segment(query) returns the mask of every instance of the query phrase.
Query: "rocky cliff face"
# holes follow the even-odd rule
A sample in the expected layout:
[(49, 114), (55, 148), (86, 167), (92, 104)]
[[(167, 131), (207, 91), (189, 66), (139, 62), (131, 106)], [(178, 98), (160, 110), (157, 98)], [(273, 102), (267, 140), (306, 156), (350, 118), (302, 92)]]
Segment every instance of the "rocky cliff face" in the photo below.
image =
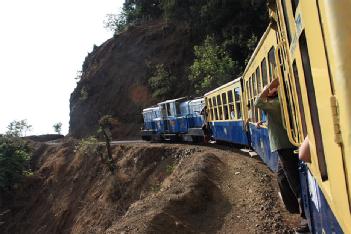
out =
[[(188, 27), (174, 24), (169, 24), (159, 21), (154, 21), (144, 25), (131, 27), (126, 31), (108, 40), (100, 46), (95, 48), (86, 58), (82, 70), (82, 76), (71, 96), (70, 101), (70, 125), (69, 134), (74, 137), (84, 137), (96, 133), (98, 126), (98, 120), (103, 116), (109, 114), (118, 120), (119, 124), (113, 131), (113, 135), (114, 139), (130, 137), (136, 136), (142, 123), (142, 117), (141, 112), (143, 108), (154, 104), (159, 100), (154, 100), (151, 96), (150, 90), (148, 86), (148, 79), (150, 76), (150, 67), (159, 64), (164, 64), (168, 66), (181, 83), (185, 73), (185, 68), (191, 63), (193, 55), (191, 38)], [(187, 90), (175, 90), (174, 94), (180, 96), (185, 94)]]

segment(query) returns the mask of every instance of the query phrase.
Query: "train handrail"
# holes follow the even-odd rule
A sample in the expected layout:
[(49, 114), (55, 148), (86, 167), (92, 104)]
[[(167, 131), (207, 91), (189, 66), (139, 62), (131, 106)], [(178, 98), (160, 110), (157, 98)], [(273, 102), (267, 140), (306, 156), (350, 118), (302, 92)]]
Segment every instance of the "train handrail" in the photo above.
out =
[[(284, 88), (285, 87), (280, 86), (279, 90), (281, 95), (280, 102), (283, 106), (282, 111), (282, 116), (284, 121), (282, 121), (287, 133), (288, 138), (291, 143), (295, 146), (300, 146), (300, 143), (296, 141), (295, 140), (292, 134), (292, 130), (286, 101), (286, 94)], [(276, 69), (276, 73), (280, 84), (284, 86), (284, 79), (280, 67), (281, 69), (282, 63), (280, 62), (279, 55), (279, 51), (282, 47), (281, 43), (278, 43), (277, 48), (275, 51), (275, 56), (277, 64)], [(286, 121), (287, 123), (284, 122)]]

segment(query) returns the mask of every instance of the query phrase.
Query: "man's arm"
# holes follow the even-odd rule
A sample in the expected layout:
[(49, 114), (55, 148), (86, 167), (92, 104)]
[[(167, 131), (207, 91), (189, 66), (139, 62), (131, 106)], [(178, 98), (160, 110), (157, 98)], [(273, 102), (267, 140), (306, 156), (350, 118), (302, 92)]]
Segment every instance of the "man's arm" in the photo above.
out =
[(277, 89), (279, 85), (279, 81), (277, 78), (273, 80), (272, 81), (269, 85), (265, 86), (263, 90), (261, 92), (257, 97), (254, 103), (254, 106), (261, 109), (265, 111), (267, 111), (270, 109), (271, 105), (268, 103), (267, 102), (267, 98), (272, 90), (275, 89)]

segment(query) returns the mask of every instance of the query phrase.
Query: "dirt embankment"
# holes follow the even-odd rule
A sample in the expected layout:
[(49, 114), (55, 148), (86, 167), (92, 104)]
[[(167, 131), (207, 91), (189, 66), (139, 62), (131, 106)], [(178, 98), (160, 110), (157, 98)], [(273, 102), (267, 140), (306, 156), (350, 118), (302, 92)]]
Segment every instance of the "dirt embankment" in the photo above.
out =
[(7, 211), (1, 218), (1, 231), (5, 233), (202, 233), (281, 233), (291, 231), (291, 227), (298, 218), (286, 214), (277, 197), (274, 176), (266, 167), (257, 160), (242, 155), (234, 150), (188, 145), (142, 144), (113, 146), (113, 153), (117, 168), (117, 175), (112, 175), (105, 164), (95, 154), (81, 154), (75, 151), (74, 142), (67, 142), (62, 145), (51, 146), (42, 144), (36, 151), (33, 164), (36, 169), (34, 174), (7, 204), (1, 208), (0, 213)]

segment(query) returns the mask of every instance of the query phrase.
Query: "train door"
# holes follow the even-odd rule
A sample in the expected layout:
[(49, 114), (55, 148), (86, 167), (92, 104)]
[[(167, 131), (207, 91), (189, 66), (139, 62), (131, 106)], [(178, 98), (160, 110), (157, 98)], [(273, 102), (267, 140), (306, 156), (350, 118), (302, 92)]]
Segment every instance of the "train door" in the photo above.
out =
[(285, 113), (285, 122), (290, 140), (297, 146), (307, 134), (310, 141), (311, 157), (312, 163), (308, 165), (313, 176), (316, 180), (331, 209), (345, 232), (351, 232), (350, 202), (346, 169), (346, 161), (343, 148), (343, 144), (336, 129), (338, 122), (338, 113), (337, 94), (333, 85), (332, 62), (326, 48), (325, 25), (322, 21), (322, 15), (323, 1), (277, 0), (278, 31), (279, 49), (276, 54), (278, 65), (278, 73), (283, 86), (281, 90), (283, 98), (282, 102)]
[(160, 105), (161, 115), (161, 119), (163, 127), (163, 131), (165, 132), (169, 131), (168, 114), (170, 110), (170, 107), (166, 104), (168, 103), (164, 103)]

